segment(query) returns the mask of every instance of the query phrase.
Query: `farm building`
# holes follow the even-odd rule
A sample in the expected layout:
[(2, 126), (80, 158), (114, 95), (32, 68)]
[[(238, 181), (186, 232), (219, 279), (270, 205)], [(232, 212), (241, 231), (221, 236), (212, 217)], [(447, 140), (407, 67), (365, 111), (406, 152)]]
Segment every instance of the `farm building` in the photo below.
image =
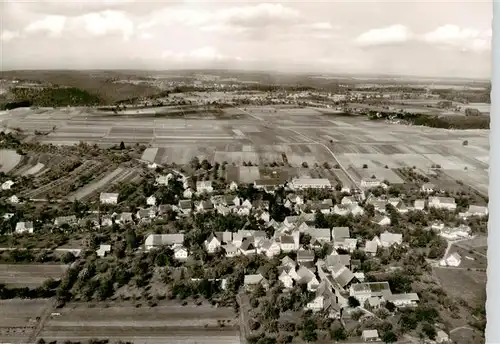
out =
[(182, 245), (184, 241), (184, 234), (150, 234), (145, 241), (145, 249), (148, 250), (165, 246), (173, 246)]
[(483, 217), (488, 215), (488, 207), (486, 206), (470, 205), (467, 211), (463, 213), (459, 213), (459, 216), (465, 219), (466, 219), (471, 216)]
[(59, 227), (65, 225), (66, 225), (70, 226), (75, 225), (78, 223), (77, 219), (75, 215), (70, 215), (72, 216), (67, 216), (57, 217), (54, 222), (55, 226)]
[(259, 285), (262, 285), (266, 289), (268, 285), (268, 281), (260, 274), (254, 274), (252, 275), (245, 275), (244, 278), (244, 284), (245, 288), (249, 289), (254, 288)]
[(276, 178), (270, 178), (268, 179), (259, 179), (254, 181), (254, 187), (257, 189), (264, 190), (267, 192), (272, 192), (281, 186), (282, 186), (282, 184), (280, 180)]
[(381, 226), (386, 226), (391, 224), (391, 221), (389, 217), (384, 215), (376, 214), (376, 215), (371, 222), (375, 223)]
[(403, 307), (414, 306), (418, 304), (419, 298), (417, 294), (415, 293), (404, 293), (402, 294), (392, 294), (384, 296), (385, 301), (393, 303), (395, 306), (399, 307)]
[(96, 252), (99, 257), (105, 257), (110, 251), (111, 253), (111, 245), (107, 245), (101, 244), (99, 248)]
[(289, 187), (294, 190), (309, 189), (309, 188), (320, 189), (331, 188), (332, 186), (329, 180), (325, 178), (293, 178), (290, 183)]
[(378, 332), (375, 328), (375, 330), (364, 330), (362, 333), (362, 339), (367, 342), (371, 342), (380, 341), (379, 334), (378, 336)]
[(26, 233), (33, 233), (34, 229), (33, 222), (19, 222), (16, 224), (15, 233), (19, 234)]
[(457, 206), (454, 198), (450, 197), (429, 197), (428, 202), (428, 206), (433, 208), (442, 209), (446, 209), (451, 211), (455, 210)]
[(340, 241), (345, 239), (350, 238), (350, 232), (349, 227), (333, 227), (331, 233), (332, 231), (332, 237), (334, 241)]
[(14, 182), (10, 180), (7, 181), (3, 183), (2, 182), (1, 189), (4, 190), (10, 190), (11, 188), (14, 184)]
[(390, 287), (388, 282), (366, 282), (364, 283), (360, 283), (352, 284), (349, 290), (349, 295), (356, 298), (363, 305), (365, 301), (372, 297), (382, 297), (392, 293), (391, 292)]
[(117, 193), (101, 193), (100, 196), (100, 202), (103, 204), (117, 204), (118, 202), (118, 198), (119, 194)]
[(414, 201), (414, 209), (416, 210), (423, 211), (425, 208), (425, 200), (423, 199), (418, 199)]
[(421, 190), (423, 192), (427, 193), (431, 193), (435, 191), (435, 185), (431, 183), (426, 183), (422, 185)]
[(363, 178), (360, 183), (360, 186), (364, 188), (373, 188), (381, 186), (383, 181), (381, 179), (375, 178)]
[(206, 193), (210, 193), (214, 191), (213, 190), (212, 181), (197, 181), (196, 184), (196, 190), (198, 194)]
[(174, 179), (174, 176), (170, 173), (166, 175), (158, 176), (156, 179), (156, 183), (160, 185), (168, 185), (170, 180)]
[(384, 247), (389, 247), (395, 245), (401, 245), (402, 243), (403, 237), (402, 239), (402, 234), (395, 233), (391, 233), (387, 231), (386, 231), (382, 233), (381, 233), (380, 237), (381, 245)]
[(446, 258), (441, 260), (440, 263), (441, 266), (445, 266), (458, 267), (461, 263), (461, 256), (456, 252), (451, 254)]

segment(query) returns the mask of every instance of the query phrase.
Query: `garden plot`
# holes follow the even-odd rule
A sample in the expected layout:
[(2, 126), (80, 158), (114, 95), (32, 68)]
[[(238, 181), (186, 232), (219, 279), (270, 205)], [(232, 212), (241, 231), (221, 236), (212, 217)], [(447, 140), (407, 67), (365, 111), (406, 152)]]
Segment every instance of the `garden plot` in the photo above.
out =
[(365, 134), (366, 138), (373, 141), (390, 142), (397, 142), (401, 141), (400, 138), (399, 138), (388, 133), (381, 132), (377, 131), (372, 131), (369, 133)]
[(142, 138), (153, 138), (154, 134), (154, 128), (145, 128), (129, 127), (121, 126), (119, 127), (113, 127), (107, 136), (109, 138), (127, 138), (131, 137)]
[(188, 144), (186, 145), (176, 145), (162, 146), (164, 149), (164, 155), (161, 160), (163, 164), (189, 164), (194, 157), (198, 157), (199, 160), (207, 159), (209, 162), (213, 163), (215, 156), (215, 148), (212, 146), (202, 146), (195, 144)]
[(445, 170), (444, 173), (454, 180), (458, 180), (484, 194), (484, 195), (488, 195), (489, 181), (488, 170), (466, 170), (468, 171), (462, 170)]
[(157, 155), (158, 149), (159, 148), (147, 148), (143, 153), (141, 159), (145, 161), (152, 162), (154, 162)]
[(108, 186), (111, 182), (113, 180), (120, 175), (126, 171), (124, 168), (118, 168), (101, 179), (97, 181), (87, 185), (67, 197), (72, 201), (75, 200), (80, 200), (90, 195), (96, 191), (104, 187)]
[[(217, 344), (239, 344), (239, 329), (237, 317), (231, 308), (216, 308), (206, 304), (199, 306), (190, 305), (182, 306), (173, 302), (152, 308), (144, 307), (137, 308), (132, 305), (124, 306), (98, 306), (94, 308), (89, 308), (84, 304), (71, 304), (60, 310), (61, 316), (50, 318), (44, 327), (39, 337), (50, 340), (54, 338), (58, 340), (86, 340), (92, 338), (108, 338), (114, 341), (119, 340), (131, 340), (135, 343), (184, 343)], [(225, 323), (222, 328), (219, 323)]]
[(378, 167), (385, 167), (385, 165), (392, 164), (393, 161), (391, 156), (387, 155), (379, 154), (342, 154), (338, 157), (341, 162), (344, 165), (351, 166), (359, 168), (366, 164), (369, 168)]
[(27, 343), (29, 337), (33, 332), (37, 325), (37, 317), (41, 317), (44, 311), (49, 305), (51, 301), (44, 299), (29, 300), (14, 299), (10, 300), (0, 300), (0, 342), (16, 344)]
[(1, 150), (0, 151), (0, 172), (7, 173), (9, 172), (13, 169), (20, 163), (21, 159), (21, 155), (17, 154), (14, 150), (3, 149)]
[(486, 272), (470, 271), (463, 269), (433, 268), (433, 272), (438, 278), (444, 290), (445, 290), (453, 297), (464, 298), (470, 305), (477, 305), (484, 304), (486, 296)]
[(42, 285), (47, 279), (51, 278), (56, 280), (61, 278), (68, 267), (68, 265), (31, 264), (30, 264), (0, 264), (0, 284), (5, 284), (9, 286), (24, 287), (29, 287), (34, 288)]
[(35, 175), (39, 173), (45, 166), (43, 163), (38, 163), (34, 166), (30, 167), (27, 169), (21, 172), (20, 171), (20, 175), (25, 176)]

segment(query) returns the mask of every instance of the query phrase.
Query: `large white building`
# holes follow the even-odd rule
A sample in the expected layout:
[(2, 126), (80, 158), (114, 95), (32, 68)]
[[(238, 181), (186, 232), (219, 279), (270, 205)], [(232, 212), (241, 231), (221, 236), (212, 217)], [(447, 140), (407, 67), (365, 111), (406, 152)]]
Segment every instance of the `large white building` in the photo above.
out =
[(451, 211), (455, 210), (457, 206), (454, 198), (450, 197), (429, 197), (428, 202), (428, 204), (429, 208), (446, 209)]
[(328, 179), (324, 178), (293, 178), (289, 185), (290, 188), (296, 190), (312, 188), (320, 189), (325, 188), (330, 188), (332, 187), (331, 183)]
[(375, 178), (363, 178), (360, 183), (360, 186), (364, 188), (372, 188), (381, 186), (383, 181), (381, 179)]

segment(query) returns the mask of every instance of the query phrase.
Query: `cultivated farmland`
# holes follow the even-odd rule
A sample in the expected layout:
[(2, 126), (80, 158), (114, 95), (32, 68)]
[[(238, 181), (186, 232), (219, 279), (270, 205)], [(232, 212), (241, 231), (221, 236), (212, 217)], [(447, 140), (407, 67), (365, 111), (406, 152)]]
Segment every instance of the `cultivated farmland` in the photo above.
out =
[(236, 316), (233, 310), (228, 308), (216, 308), (207, 304), (199, 306), (190, 305), (182, 306), (180, 304), (167, 302), (167, 304), (152, 308), (146, 307), (137, 308), (132, 305), (110, 306), (98, 305), (91, 308), (84, 304), (71, 304), (60, 310), (61, 316), (53, 317), (47, 321), (39, 337), (48, 340), (83, 340), (93, 338), (108, 338), (112, 341), (120, 340), (130, 340), (136, 343), (181, 343), (226, 344), (239, 343), (239, 328)]
[[(63, 117), (60, 111), (47, 109), (11, 111), (3, 117), (4, 126), (20, 128), (26, 131), (33, 131), (40, 125), (50, 131), (50, 135), (35, 136), (30, 139), (40, 142), (58, 144), (74, 144), (81, 140), (106, 147), (117, 145), (122, 141), (128, 145), (143, 144), (149, 147), (144, 153), (143, 159), (162, 164), (187, 164), (194, 157), (211, 162), (242, 164), (283, 164), (293, 167), (299, 167), (305, 162), (310, 166), (327, 162), (331, 166), (340, 163), (356, 179), (361, 178), (366, 174), (374, 174), (395, 183), (400, 182), (400, 178), (391, 170), (408, 166), (428, 172), (432, 165), (439, 164), (443, 173), (451, 179), (460, 180), (487, 194), (489, 159), (489, 130), (448, 130), (425, 127), (397, 125), (367, 120), (364, 116), (342, 116), (312, 108), (274, 107), (270, 106), (264, 107), (253, 106), (242, 109), (224, 109), (225, 118), (201, 107), (197, 110), (192, 106), (190, 111), (197, 112), (192, 116), (161, 116), (144, 114), (116, 115), (109, 112), (82, 109), (66, 112)], [(364, 171), (360, 170), (365, 164), (369, 167)], [(164, 109), (169, 113), (178, 109)], [(469, 145), (462, 144), (465, 139)]]
[(42, 285), (44, 281), (50, 278), (55, 279), (60, 279), (69, 266), (65, 265), (33, 264), (0, 264), (0, 284), (5, 284), (9, 286), (24, 287), (29, 287), (34, 288)]
[(0, 300), (0, 341), (6, 343), (26, 343), (28, 338), (34, 330), (38, 322), (37, 318), (41, 316), (47, 306), (49, 306), (50, 301), (45, 299), (29, 300), (11, 299), (13, 300)]

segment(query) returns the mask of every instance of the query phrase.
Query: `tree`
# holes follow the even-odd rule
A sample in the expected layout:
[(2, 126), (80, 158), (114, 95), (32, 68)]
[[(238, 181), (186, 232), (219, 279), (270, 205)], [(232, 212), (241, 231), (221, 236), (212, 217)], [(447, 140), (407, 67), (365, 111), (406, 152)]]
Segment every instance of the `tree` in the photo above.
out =
[(467, 146), (468, 144), (468, 140), (464, 140), (462, 144), (464, 145), (462, 146)]
[(422, 326), (422, 331), (429, 339), (434, 340), (437, 334), (436, 330), (432, 325), (428, 323), (424, 323)]
[(368, 165), (367, 164), (363, 164), (362, 168), (365, 169), (369, 168), (368, 167)]
[(120, 150), (124, 150), (126, 148), (124, 143), (122, 140), (120, 143)]
[(349, 307), (354, 308), (358, 307), (360, 306), (360, 302), (354, 297), (353, 296), (349, 296), (348, 301)]
[(302, 165), (303, 168), (308, 168), (308, 166), (307, 162), (303, 162)]
[(308, 319), (304, 322), (302, 339), (307, 342), (315, 342), (318, 338), (316, 330), (317, 328), (316, 324), (312, 319)]
[(344, 328), (343, 327), (339, 327), (332, 332), (331, 337), (333, 340), (340, 341), (346, 340), (348, 337), (348, 336)]
[(391, 331), (388, 331), (384, 333), (381, 339), (386, 343), (389, 344), (389, 343), (393, 343), (397, 342), (398, 339), (395, 333)]
[(72, 252), (68, 251), (63, 255), (62, 260), (64, 264), (69, 264), (75, 261), (76, 259), (75, 255)]

